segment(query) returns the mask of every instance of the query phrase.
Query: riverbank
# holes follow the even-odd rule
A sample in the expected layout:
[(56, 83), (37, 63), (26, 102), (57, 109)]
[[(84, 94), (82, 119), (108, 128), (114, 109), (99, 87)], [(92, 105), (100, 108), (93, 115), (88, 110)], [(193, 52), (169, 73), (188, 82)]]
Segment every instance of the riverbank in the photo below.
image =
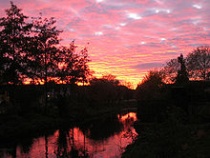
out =
[(22, 116), (15, 114), (11, 115), (1, 115), (0, 118), (0, 143), (22, 139), (26, 137), (32, 137), (42, 135), (46, 133), (49, 133), (54, 130), (59, 128), (66, 127), (71, 127), (75, 125), (79, 126), (80, 124), (84, 124), (91, 121), (95, 120), (99, 120), (105, 118), (110, 117), (117, 114), (118, 113), (124, 108), (129, 108), (126, 106), (127, 102), (122, 103), (109, 105), (103, 108), (99, 107), (89, 108), (85, 107), (85, 105), (79, 105), (74, 107), (74, 109), (68, 110), (66, 115), (61, 117), (57, 114), (55, 114), (55, 110), (50, 112), (46, 114), (43, 113), (31, 112)]
[(1, 128), (0, 135), (0, 141), (1, 143), (5, 142), (18, 140), (26, 137), (30, 137), (38, 135), (43, 134), (43, 131), (49, 132), (53, 130), (61, 125), (63, 121), (59, 118), (55, 118), (38, 114), (30, 114), (30, 116), (20, 116), (16, 115), (8, 116), (1, 116), (0, 125), (0, 130)]
[(139, 136), (132, 144), (128, 146), (122, 156), (124, 158), (149, 157), (159, 157), (163, 158), (168, 157), (172, 158), (187, 157), (195, 158), (202, 157), (206, 158), (210, 156), (209, 145), (210, 147), (210, 125), (209, 121), (204, 121), (200, 119), (195, 118), (195, 116), (191, 116), (188, 119), (186, 115), (183, 115), (183, 111), (177, 107), (173, 107), (172, 111), (170, 111), (168, 118), (162, 122), (147, 122), (149, 123), (139, 121), (135, 123), (135, 128)]
[(108, 157), (120, 157), (126, 146), (132, 142), (137, 135), (133, 127), (133, 124), (136, 119), (136, 112), (130, 112), (125, 114), (119, 113), (113, 116), (107, 116), (106, 118), (102, 118), (94, 120), (84, 123), (79, 126), (76, 125), (71, 127), (62, 128), (58, 128), (50, 133), (44, 133), (43, 135), (27, 138), (27, 137), (17, 141), (9, 140), (5, 144), (0, 143), (0, 157)]
[[(127, 147), (125, 152), (122, 157), (125, 158), (148, 157), (163, 157), (161, 158), (168, 157), (173, 158), (182, 157), (186, 157), (195, 158), (202, 157), (206, 158), (210, 156), (209, 145), (210, 147), (210, 124), (204, 124), (200, 125), (196, 124), (192, 125), (186, 125), (180, 126), (175, 129), (171, 128), (171, 126), (164, 124), (166, 125), (160, 124), (162, 125), (148, 125), (143, 127), (148, 129), (144, 131), (139, 133), (138, 139), (132, 144)], [(141, 124), (138, 128), (142, 130)]]

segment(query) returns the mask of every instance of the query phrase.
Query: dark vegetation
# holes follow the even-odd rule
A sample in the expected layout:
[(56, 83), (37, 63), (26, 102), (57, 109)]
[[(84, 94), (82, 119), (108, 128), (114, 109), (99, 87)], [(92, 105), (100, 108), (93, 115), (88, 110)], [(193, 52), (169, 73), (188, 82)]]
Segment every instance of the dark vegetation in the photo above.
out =
[(209, 122), (210, 120), (210, 83), (209, 79), (210, 57), (210, 52), (208, 47), (202, 47), (198, 48), (188, 55), (186, 59), (181, 54), (177, 59), (173, 59), (167, 63), (166, 67), (159, 71), (150, 71), (143, 81), (138, 86), (136, 90), (136, 98), (138, 101), (138, 116), (139, 120), (135, 125), (136, 131), (140, 134), (134, 143), (128, 146), (126, 151), (121, 157), (151, 157), (164, 158), (190, 157), (194, 158), (203, 157), (208, 158), (210, 155), (208, 148), (210, 146), (209, 142), (210, 126)]
[[(135, 125), (136, 131), (140, 134), (135, 142), (127, 147), (126, 151), (121, 157), (155, 157), (159, 158), (172, 157), (210, 157), (210, 153), (208, 149), (210, 140), (210, 80), (210, 49), (206, 46), (197, 48), (188, 54), (186, 58), (182, 55), (175, 59), (170, 60), (163, 69), (149, 72), (134, 91), (121, 84), (113, 75), (108, 74), (98, 78), (93, 77), (88, 65), (89, 60), (88, 51), (86, 47), (78, 52), (74, 41), (71, 42), (68, 47), (61, 45), (59, 35), (62, 31), (58, 30), (55, 26), (56, 22), (54, 18), (47, 19), (41, 16), (30, 18), (24, 15), (18, 7), (11, 2), (11, 8), (6, 10), (6, 17), (0, 18), (0, 111), (0, 142), (17, 139), (28, 136), (28, 137), (58, 128), (82, 124), (84, 131), (89, 128), (94, 124), (96, 128), (92, 130), (89, 137), (96, 139), (103, 138), (97, 131), (99, 129), (106, 130), (106, 127), (93, 121), (97, 118), (103, 118), (116, 113), (122, 108), (127, 108), (127, 101), (134, 99), (138, 109), (137, 113), (139, 120)], [(121, 125), (117, 123), (115, 125), (115, 118), (111, 120), (107, 119), (101, 122), (105, 124), (110, 121), (119, 129)], [(107, 137), (111, 134), (107, 131)]]

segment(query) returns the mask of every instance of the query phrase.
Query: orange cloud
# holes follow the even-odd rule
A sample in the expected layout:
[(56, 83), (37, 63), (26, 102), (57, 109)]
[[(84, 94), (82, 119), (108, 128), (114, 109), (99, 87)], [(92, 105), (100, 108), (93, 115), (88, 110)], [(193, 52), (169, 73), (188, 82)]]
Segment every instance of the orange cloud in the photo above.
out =
[[(61, 44), (69, 44), (74, 38), (79, 46), (84, 46), (88, 41), (90, 44), (88, 48), (91, 59), (90, 68), (94, 70), (97, 77), (105, 73), (111, 73), (121, 80), (126, 80), (131, 82), (136, 85), (142, 78), (144, 74), (152, 68), (158, 67), (163, 63), (172, 58), (176, 58), (181, 53), (185, 55), (198, 46), (210, 44), (210, 26), (209, 13), (210, 1), (197, 0), (191, 1), (176, 1), (172, 0), (162, 1), (156, 0), (152, 1), (146, 0), (141, 1), (133, 0), (116, 1), (110, 0), (81, 0), (73, 1), (65, 0), (59, 1), (53, 0), (49, 1), (45, 0), (30, 0), (24, 1), (14, 0), (13, 2), (20, 8), (22, 8), (24, 13), (29, 16), (38, 16), (40, 11), (45, 17), (55, 17), (57, 21), (57, 27), (64, 31), (61, 35), (63, 40)], [(4, 10), (10, 7), (9, 2), (3, 1), (0, 4), (1, 9), (0, 13), (1, 17), (5, 15)]]

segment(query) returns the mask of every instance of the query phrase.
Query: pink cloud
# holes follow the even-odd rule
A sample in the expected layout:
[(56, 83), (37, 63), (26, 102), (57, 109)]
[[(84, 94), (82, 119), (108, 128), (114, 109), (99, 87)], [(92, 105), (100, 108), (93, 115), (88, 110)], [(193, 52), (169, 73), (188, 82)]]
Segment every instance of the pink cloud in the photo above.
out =
[[(50, 17), (55, 17), (57, 21), (57, 27), (65, 32), (60, 35), (63, 39), (62, 43), (67, 44), (76, 38), (76, 44), (82, 47), (88, 42), (91, 44), (88, 46), (91, 59), (90, 67), (94, 70), (96, 75), (99, 76), (107, 72), (111, 73), (121, 79), (125, 79), (135, 84), (139, 82), (143, 75), (152, 67), (147, 67), (147, 63), (154, 66), (156, 65), (151, 63), (164, 63), (172, 58), (177, 57), (181, 52), (185, 55), (199, 45), (210, 45), (210, 26), (209, 13), (210, 1), (206, 0), (181, 1), (167, 0), (162, 1), (158, 0), (127, 0), (123, 1), (119, 0), (105, 0), (101, 1), (89, 0), (79, 0), (75, 1), (63, 0), (60, 1), (54, 0), (49, 1), (45, 0), (30, 0), (26, 1), (14, 0), (13, 2), (20, 8), (22, 8), (24, 13), (29, 16), (39, 16), (39, 12), (43, 12), (43, 16)], [(4, 1), (0, 3), (0, 16), (5, 16), (4, 9), (11, 7), (9, 3)], [(143, 68), (135, 65), (143, 65)]]

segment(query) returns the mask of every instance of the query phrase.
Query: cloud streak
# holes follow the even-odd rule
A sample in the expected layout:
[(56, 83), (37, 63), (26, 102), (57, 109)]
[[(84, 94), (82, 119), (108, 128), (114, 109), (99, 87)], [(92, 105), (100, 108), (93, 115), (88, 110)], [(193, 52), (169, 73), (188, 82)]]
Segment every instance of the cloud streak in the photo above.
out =
[[(210, 25), (209, 14), (210, 0), (188, 0), (184, 1), (164, 0), (123, 0), (79, 0), (75, 1), (63, 0), (59, 1), (53, 0), (29, 0), (27, 1), (15, 0), (13, 1), (27, 16), (38, 16), (40, 12), (47, 17), (55, 17), (57, 21), (57, 27), (63, 31), (62, 36), (63, 40), (62, 43), (67, 44), (76, 38), (76, 44), (83, 46), (88, 42), (91, 44), (88, 47), (91, 60), (90, 66), (95, 72), (96, 77), (106, 73), (111, 73), (116, 76), (121, 80), (126, 80), (136, 84), (141, 80), (144, 74), (152, 68), (159, 67), (168, 60), (175, 58), (181, 53), (185, 55), (198, 46), (210, 44)], [(0, 5), (1, 8), (0, 13), (1, 17), (5, 15), (4, 10), (10, 7), (9, 2), (1, 0)]]

